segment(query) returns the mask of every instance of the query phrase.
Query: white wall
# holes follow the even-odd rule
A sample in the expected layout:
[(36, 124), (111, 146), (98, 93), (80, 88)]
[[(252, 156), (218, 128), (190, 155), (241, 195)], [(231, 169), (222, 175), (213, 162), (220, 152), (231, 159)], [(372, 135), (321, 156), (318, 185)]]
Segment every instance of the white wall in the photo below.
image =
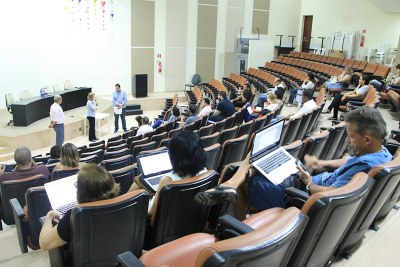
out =
[[(19, 90), (30, 90), (34, 96), (39, 94), (39, 89), (46, 85), (61, 84), (67, 79), (71, 80), (75, 86), (91, 86), (98, 95), (110, 94), (114, 88), (114, 83), (120, 83), (123, 89), (130, 91), (131, 84), (130, 77), (130, 37), (131, 33), (130, 24), (130, 1), (120, 0), (114, 0), (114, 18), (112, 22), (111, 18), (110, 1), (106, 1), (104, 23), (105, 27), (103, 31), (103, 22), (101, 1), (97, 1), (96, 17), (94, 13), (93, 1), (81, 1), (80, 7), (77, 3), (72, 9), (72, 1), (36, 0), (8, 1), (0, 0), (0, 69), (1, 73), (0, 86), (0, 107), (5, 107), (4, 92), (12, 92), (15, 99), (19, 99)], [(85, 3), (89, 3), (87, 12)]]

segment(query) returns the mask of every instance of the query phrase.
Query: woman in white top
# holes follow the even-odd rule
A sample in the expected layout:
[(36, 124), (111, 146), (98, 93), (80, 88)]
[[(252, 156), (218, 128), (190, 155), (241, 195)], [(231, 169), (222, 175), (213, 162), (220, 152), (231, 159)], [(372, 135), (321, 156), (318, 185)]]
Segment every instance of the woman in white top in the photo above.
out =
[(351, 67), (347, 66), (342, 74), (337, 77), (337, 81), (335, 82), (327, 82), (325, 83), (320, 87), (325, 88), (330, 92), (333, 93), (339, 93), (344, 90), (343, 89), (343, 88), (348, 85), (351, 79), (352, 75), (352, 71)]
[(86, 106), (87, 108), (87, 118), (89, 122), (89, 141), (93, 142), (99, 140), (96, 138), (95, 129), (95, 119), (97, 107), (97, 104), (95, 98), (95, 94), (91, 92), (88, 95), (87, 99), (88, 99)]
[(306, 78), (301, 86), (301, 88), (294, 88), (291, 90), (287, 106), (289, 106), (287, 107), (293, 106), (293, 102), (296, 96), (296, 98), (298, 103), (301, 103), (302, 95), (303, 90), (306, 89), (314, 89), (314, 88), (316, 84), (316, 80), (314, 74), (310, 72), (307, 73), (307, 78)]
[(392, 76), (391, 80), (387, 83), (387, 87), (385, 89), (384, 86), (385, 85), (384, 83), (374, 79), (369, 83), (373, 86), (379, 91), (387, 91), (391, 89), (400, 89), (400, 64), (397, 64), (396, 67), (396, 74)]

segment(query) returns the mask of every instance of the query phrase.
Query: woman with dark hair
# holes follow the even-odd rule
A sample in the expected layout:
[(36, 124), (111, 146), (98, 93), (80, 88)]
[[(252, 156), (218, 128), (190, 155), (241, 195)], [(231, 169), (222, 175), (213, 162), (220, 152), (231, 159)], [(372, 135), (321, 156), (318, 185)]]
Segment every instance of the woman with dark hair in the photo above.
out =
[(178, 120), (180, 117), (180, 111), (178, 107), (177, 106), (173, 106), (171, 109), (171, 114), (168, 119), (167, 121), (161, 120), (162, 119), (157, 119), (152, 126), (153, 129), (155, 129), (159, 127), (161, 125), (165, 123), (172, 122)]
[[(114, 198), (120, 194), (119, 185), (115, 183), (114, 179), (108, 171), (98, 165), (92, 164), (87, 164), (78, 172), (76, 187), (77, 185), (77, 201), (79, 204)], [(61, 219), (60, 214), (56, 211), (52, 210), (47, 213), (42, 229), (40, 233), (39, 241), (41, 249), (46, 251), (63, 245), (70, 242), (71, 233), (70, 220), (72, 208), (71, 210), (67, 211)], [(57, 225), (53, 227), (52, 222), (54, 220), (59, 221)]]
[(306, 78), (301, 86), (301, 88), (296, 88), (296, 87), (292, 85), (292, 88), (294, 89), (291, 90), (287, 106), (289, 107), (293, 106), (293, 102), (296, 96), (296, 99), (299, 104), (301, 103), (302, 95), (302, 94), (305, 89), (314, 89), (315, 86), (317, 82), (313, 73), (309, 72), (307, 74), (307, 78)]
[(55, 166), (52, 173), (53, 173), (57, 170), (65, 170), (76, 169), (80, 168), (80, 161), (79, 163), (80, 158), (79, 153), (77, 148), (74, 144), (70, 143), (65, 143), (61, 148), (60, 158), (60, 162)]
[(61, 145), (55, 145), (51, 147), (50, 152), (50, 158), (47, 162), (46, 164), (52, 164), (60, 162)]

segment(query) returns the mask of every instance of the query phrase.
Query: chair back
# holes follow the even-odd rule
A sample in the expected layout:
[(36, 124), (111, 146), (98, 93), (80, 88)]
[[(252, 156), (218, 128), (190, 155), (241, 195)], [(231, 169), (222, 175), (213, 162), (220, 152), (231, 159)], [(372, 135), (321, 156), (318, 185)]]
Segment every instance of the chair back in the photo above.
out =
[(32, 96), (31, 92), (28, 90), (21, 90), (20, 93), (20, 100), (25, 100), (31, 98)]
[(199, 129), (199, 136), (201, 137), (205, 136), (210, 135), (213, 133), (214, 125), (215, 124), (211, 124), (204, 126)]
[(81, 153), (89, 153), (100, 150), (104, 150), (105, 149), (105, 145), (103, 144), (99, 144), (95, 146), (90, 146), (86, 148), (84, 152)]
[(107, 146), (108, 148), (108, 144), (112, 142), (120, 140), (122, 138), (121, 135), (118, 135), (110, 138), (108, 138), (107, 142)]
[(122, 149), (128, 148), (128, 146), (126, 142), (124, 141), (126, 140), (120, 140), (125, 142), (122, 142), (124, 143), (114, 146), (112, 146), (107, 148), (107, 152), (113, 152), (118, 151)]
[(224, 129), (229, 129), (233, 127), (234, 125), (236, 115), (235, 114), (231, 116), (227, 118), (226, 117), (225, 125)]
[(134, 136), (128, 137), (126, 142), (127, 142), (128, 147), (130, 147), (131, 143), (135, 141), (138, 141), (142, 139), (142, 136), (140, 135), (138, 136)]
[(61, 179), (77, 174), (79, 172), (79, 168), (74, 168), (76, 169), (64, 170), (56, 170), (52, 173), (51, 177), (51, 181), (55, 181)]
[(242, 123), (239, 127), (239, 129), (236, 137), (239, 137), (245, 134), (250, 135), (252, 129), (254, 124), (254, 120), (251, 120), (245, 123)]
[(303, 141), (304, 143), (302, 150), (300, 152), (299, 157), (298, 157), (300, 161), (304, 162), (304, 157), (306, 154), (311, 155), (315, 155), (318, 159), (322, 151), (329, 136), (329, 131), (326, 130), (313, 136), (307, 138)]
[(373, 182), (366, 173), (356, 173), (349, 183), (342, 187), (314, 194), (310, 196), (302, 208), (302, 212), (309, 216), (309, 221), (299, 242), (300, 245), (296, 247), (290, 260), (288, 266), (324, 266), (328, 263), (339, 244), (345, 232), (361, 204), (367, 195)]
[[(147, 214), (147, 209), (149, 198), (148, 194), (143, 190), (137, 190), (112, 199), (82, 204), (73, 209), (71, 215), (71, 229), (72, 233), (70, 246), (71, 246), (73, 266), (113, 266), (117, 255), (128, 250), (138, 257), (142, 254)], [(119, 227), (110, 227), (114, 225)]]
[[(97, 155), (92, 155), (82, 158), (80, 158), (80, 162), (88, 163), (99, 164), (100, 160), (99, 161), (99, 156)], [(48, 169), (50, 170), (49, 166), (51, 165), (47, 165)], [(52, 171), (54, 168), (53, 166), (53, 168)]]
[(97, 155), (98, 157), (99, 162), (103, 160), (104, 152), (104, 150), (102, 149), (97, 149), (97, 150), (90, 152), (86, 152), (81, 154), (80, 156), (81, 158), (85, 158), (93, 155)]
[(220, 266), (275, 266), (286, 266), (292, 254), (307, 223), (308, 217), (301, 213), (299, 209), (293, 207), (285, 210), (277, 217), (267, 225), (243, 235), (217, 242), (202, 250), (197, 259), (195, 266), (213, 267)]
[(65, 80), (64, 83), (64, 88), (65, 90), (69, 90), (74, 88), (71, 80)]
[(217, 143), (205, 148), (204, 149), (207, 155), (207, 159), (206, 168), (208, 170), (216, 170), (218, 161), (219, 153), (220, 155), (221, 145), (218, 143)]
[(130, 145), (130, 151), (132, 152), (134, 150), (135, 146), (144, 144), (148, 143), (150, 139), (148, 138), (143, 138), (141, 139), (136, 141), (132, 141)]
[(329, 160), (333, 159), (334, 154), (337, 148), (342, 146), (344, 144), (339, 144), (340, 141), (345, 141), (342, 137), (345, 131), (345, 127), (346, 123), (342, 122), (332, 127), (328, 130), (329, 132), (329, 136), (324, 147), (320, 154), (319, 159), (324, 160)]
[[(6, 181), (1, 182), (0, 185), (1, 208), (3, 215), (2, 221), (3, 220), (5, 224), (10, 225), (15, 224), (14, 218), (11, 206), (9, 202), (10, 199), (16, 198), (22, 207), (26, 205), (25, 193), (29, 188), (39, 186), (43, 186), (47, 179), (47, 178), (42, 175), (38, 175), (34, 176), (21, 179)], [(0, 213), (1, 214), (1, 209)]]
[(133, 164), (133, 156), (131, 155), (127, 155), (118, 158), (103, 160), (100, 164), (100, 166), (104, 167), (107, 171), (111, 171), (123, 168)]
[(122, 149), (115, 151), (110, 151), (112, 152), (107, 151), (104, 155), (103, 160), (118, 158), (124, 156), (128, 155), (130, 154), (130, 150), (127, 148), (122, 148)]
[(156, 149), (156, 142), (153, 141), (145, 144), (137, 145), (133, 148), (132, 154), (134, 158), (134, 162), (136, 162), (136, 158), (139, 153), (143, 151)]
[(53, 170), (58, 163), (54, 163), (50, 164), (47, 164), (46, 166), (48, 169), (49, 173), (52, 173)]
[(243, 136), (233, 139), (228, 140), (224, 142), (218, 161), (218, 165), (217, 170), (221, 171), (224, 167), (226, 165), (233, 162), (237, 162), (243, 160), (245, 153), (249, 137), (248, 135), (243, 135)]
[[(311, 132), (315, 129), (315, 126), (318, 120), (320, 114), (324, 105), (320, 105), (316, 108), (314, 109), (308, 126), (306, 131), (306, 135), (307, 134)], [(320, 93), (321, 95), (321, 92)]]
[(132, 136), (133, 136), (133, 130), (129, 130), (129, 131), (123, 133), (121, 138), (126, 140), (127, 139)]
[(226, 140), (233, 139), (236, 137), (238, 130), (238, 126), (235, 126), (228, 129), (223, 130), (221, 133), (219, 142), (222, 146)]
[(345, 129), (344, 131), (336, 149), (333, 156), (333, 159), (337, 159), (342, 158), (344, 152), (347, 147), (346, 139), (348, 134), (347, 133)]
[(93, 147), (103, 144), (104, 145), (103, 150), (105, 147), (105, 140), (98, 140), (100, 141), (92, 142), (89, 144), (89, 147)]
[(216, 171), (210, 170), (202, 174), (188, 179), (168, 182), (160, 189), (156, 210), (154, 215), (154, 224), (151, 237), (150, 247), (155, 247), (190, 234), (202, 231), (208, 215), (208, 208), (194, 201), (194, 196), (199, 192), (210, 189), (217, 185), (219, 175)]
[(396, 204), (400, 197), (400, 182), (399, 182), (390, 195), (377, 215), (374, 220), (374, 223), (382, 220), (386, 217), (393, 208), (395, 208), (395, 202)]
[(214, 144), (218, 143), (218, 142), (220, 138), (220, 132), (214, 132), (213, 134), (201, 137), (200, 139), (203, 145), (203, 147), (208, 147)]
[(149, 141), (152, 137), (152, 136), (156, 134), (156, 129), (153, 130), (148, 132), (146, 132), (143, 136), (143, 138), (149, 138)]
[(368, 175), (374, 179), (374, 182), (370, 191), (365, 200), (362, 204), (347, 232), (342, 241), (340, 248), (340, 253), (345, 253), (347, 252), (361, 242), (365, 234), (372, 224), (376, 216), (390, 196), (394, 189), (398, 184), (400, 180), (400, 157), (398, 157), (387, 163), (375, 167), (369, 171)]
[(213, 133), (219, 132), (220, 133), (225, 129), (226, 119), (223, 120), (215, 123), (214, 126)]
[(169, 138), (171, 138), (178, 134), (179, 132), (183, 130), (183, 129), (182, 127), (178, 127), (180, 128), (173, 129), (169, 132), (168, 137)]
[(206, 126), (210, 115), (207, 115), (202, 117), (201, 127), (202, 127)]
[(14, 97), (13, 97), (12, 93), (6, 93), (5, 95), (6, 107), (10, 109), (8, 110), (11, 111), (11, 110), (10, 106), (15, 103)]
[(259, 130), (264, 127), (266, 120), (267, 120), (267, 116), (262, 116), (264, 117), (258, 118), (254, 121), (254, 125), (252, 131), (251, 129), (251, 133), (253, 133)]
[(160, 144), (160, 148), (163, 147), (167, 147), (167, 149), (171, 140), (171, 138), (167, 138), (162, 140), (161, 140)]
[(281, 145), (285, 145), (291, 143), (295, 140), (302, 118), (302, 117), (294, 119), (289, 120), (289, 121), (285, 135), (282, 135), (281, 141)]
[(133, 179), (135, 175), (137, 169), (137, 165), (135, 163), (134, 165), (130, 165), (122, 168), (110, 171), (109, 170), (110, 173), (113, 177), (116, 183), (120, 184), (120, 188), (121, 192), (125, 194), (129, 189), (133, 183)]
[(157, 148), (160, 147), (160, 144), (162, 140), (167, 138), (168, 133), (166, 132), (161, 132), (163, 133), (153, 135), (151, 138), (151, 142), (152, 141), (156, 142), (156, 146)]
[(292, 143), (281, 147), (283, 148), (291, 155), (295, 158), (297, 158), (303, 146), (303, 142), (301, 140), (297, 140)]
[(305, 114), (301, 117), (301, 121), (296, 135), (294, 140), (303, 140), (303, 139), (306, 134), (308, 127), (309, 124), (313, 114), (312, 110), (311, 112)]
[(107, 146), (107, 150), (111, 149), (109, 148), (117, 147), (121, 145), (123, 145), (127, 143), (127, 140), (125, 139), (118, 139), (120, 140), (113, 141), (108, 143)]

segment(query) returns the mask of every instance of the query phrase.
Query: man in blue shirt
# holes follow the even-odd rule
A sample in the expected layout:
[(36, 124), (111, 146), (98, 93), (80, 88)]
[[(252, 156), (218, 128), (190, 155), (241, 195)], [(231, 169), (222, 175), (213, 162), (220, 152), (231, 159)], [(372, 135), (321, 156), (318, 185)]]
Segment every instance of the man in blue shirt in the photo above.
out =
[(235, 113), (235, 108), (233, 104), (227, 99), (226, 92), (224, 91), (219, 91), (218, 98), (220, 102), (218, 103), (217, 107), (212, 116), (211, 115), (209, 121), (213, 121), (215, 122), (220, 121), (231, 116)]
[(125, 117), (126, 113), (126, 108), (127, 96), (126, 92), (121, 90), (120, 84), (116, 84), (115, 86), (115, 90), (112, 95), (113, 106), (114, 110), (115, 124), (115, 128), (114, 133), (118, 133), (119, 126), (118, 119), (119, 121), (119, 116), (121, 117), (122, 125), (123, 130), (126, 132), (127, 130)]
[(186, 119), (185, 124), (185, 125), (189, 125), (189, 124), (193, 123), (198, 120), (198, 117), (196, 113), (196, 106), (194, 104), (190, 104), (189, 108), (189, 112), (190, 116)]

